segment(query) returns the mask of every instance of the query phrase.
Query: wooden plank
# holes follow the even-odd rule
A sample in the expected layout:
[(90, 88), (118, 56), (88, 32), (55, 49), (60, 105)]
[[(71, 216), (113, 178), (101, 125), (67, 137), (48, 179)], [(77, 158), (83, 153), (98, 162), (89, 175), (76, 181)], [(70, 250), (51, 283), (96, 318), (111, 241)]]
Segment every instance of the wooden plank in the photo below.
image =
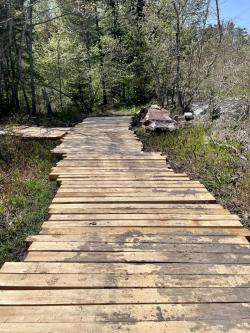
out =
[[(98, 215), (102, 216), (108, 215), (110, 219), (113, 219), (112, 216), (119, 216), (119, 219), (130, 219), (129, 216), (134, 216), (134, 219), (142, 219), (139, 217), (143, 216), (146, 218), (151, 219), (150, 216), (154, 215), (164, 216), (168, 219), (176, 219), (178, 216), (178, 219), (185, 218), (194, 218), (199, 215), (199, 210), (195, 209), (180, 209), (156, 208), (147, 208), (125, 207), (126, 206), (120, 207), (124, 204), (117, 204), (117, 208), (115, 205), (107, 203), (108, 204), (99, 203), (99, 205), (95, 204), (93, 207), (91, 203), (86, 203), (82, 208), (80, 213), (76, 213), (73, 211), (69, 214), (65, 213), (61, 213), (56, 209), (58, 205), (51, 205), (50, 211), (53, 217), (52, 219), (59, 220), (77, 220), (86, 219), (86, 216), (95, 217), (98, 219)], [(213, 220), (212, 216), (219, 216), (223, 219), (229, 217), (230, 213), (226, 210), (220, 208), (215, 210), (207, 209), (201, 209), (200, 212), (201, 219), (206, 216), (210, 219), (209, 216)], [(57, 208), (61, 209), (61, 205)], [(144, 205), (147, 207), (147, 204)]]
[(102, 167), (96, 167), (92, 166), (88, 167), (80, 166), (57, 166), (53, 168), (52, 167), (52, 171), (59, 174), (62, 173), (72, 173), (87, 174), (91, 174), (93, 175), (102, 173), (107, 174), (125, 174), (123, 173), (130, 174), (140, 174), (141, 172), (147, 174), (155, 174), (153, 173), (162, 174), (175, 173), (173, 170), (166, 166), (161, 167), (159, 166), (152, 167), (152, 166), (147, 167), (146, 165), (140, 166), (132, 164), (131, 166), (124, 166), (124, 165), (119, 167), (117, 166), (111, 167), (113, 166)]
[(108, 155), (102, 154), (101, 155), (96, 153), (97, 154), (89, 153), (88, 155), (79, 152), (77, 155), (73, 154), (67, 153), (64, 159), (65, 160), (74, 160), (95, 161), (125, 161), (130, 160), (128, 161), (134, 160), (139, 161), (137, 160), (148, 161), (166, 161), (166, 157), (160, 155), (162, 154), (159, 153), (155, 154), (151, 153), (137, 152), (137, 154), (131, 155), (127, 155), (123, 153), (117, 154)]
[(161, 189), (157, 188), (153, 189), (154, 188), (148, 189), (140, 189), (132, 188), (134, 189), (124, 188), (126, 189), (121, 188), (111, 189), (104, 188), (96, 189), (98, 188), (86, 189), (72, 189), (62, 190), (60, 187), (55, 197), (71, 197), (98, 196), (106, 196), (110, 195), (119, 196), (129, 196), (133, 197), (137, 195), (140, 196), (152, 196), (159, 195), (157, 196), (172, 195), (177, 195), (182, 194), (180, 195), (201, 194), (208, 194), (207, 190), (204, 188), (192, 188), (192, 191), (188, 188), (165, 188)]
[[(93, 203), (77, 204), (69, 204), (65, 205), (59, 204), (51, 204), (49, 208), (49, 213), (52, 215), (66, 215), (61, 219), (64, 220), (65, 218), (73, 220), (80, 218), (81, 215), (92, 214), (110, 214), (108, 215), (117, 214), (121, 214), (128, 215), (133, 214), (144, 215), (146, 219), (148, 214), (164, 214), (169, 216), (174, 215), (179, 216), (177, 215), (185, 216), (183, 215), (193, 216), (198, 214), (199, 210), (196, 209), (192, 210), (193, 209), (177, 208), (178, 209), (167, 208), (167, 203), (165, 208), (157, 208), (158, 203), (155, 203), (155, 208), (150, 208), (151, 203), (142, 203), (145, 207), (145, 209), (139, 207), (137, 208), (134, 204), (136, 203), (117, 203), (117, 207), (112, 203), (99, 203), (97, 204)], [(201, 215), (211, 215), (230, 216), (229, 212), (223, 209), (210, 210), (208, 209), (201, 209), (200, 212)], [(68, 215), (75, 215), (70, 218), (67, 218)]]
[(178, 304), (189, 303), (241, 303), (248, 302), (250, 297), (250, 288), (239, 288), (234, 288), (122, 288), (100, 289), (78, 289), (40, 290), (0, 290), (0, 305), (65, 305), (116, 304), (165, 304), (174, 303)]
[(29, 252), (34, 251), (60, 251), (89, 252), (128, 252), (132, 251), (141, 252), (147, 251), (172, 252), (190, 252), (207, 253), (211, 252), (218, 253), (243, 253), (250, 254), (250, 245), (242, 245), (220, 244), (211, 243), (211, 244), (204, 243), (200, 244), (190, 244), (180, 243), (176, 244), (160, 243), (140, 243), (136, 242), (130, 243), (103, 243), (97, 242), (93, 243), (89, 242), (78, 242), (33, 242), (29, 248)]
[(29, 262), (12, 262), (4, 264), (0, 272), (2, 273), (17, 274), (25, 273), (30, 274), (104, 274), (108, 272), (110, 274), (122, 274), (126, 275), (135, 274), (150, 274), (187, 275), (191, 274), (221, 275), (250, 275), (250, 264), (219, 264), (171, 263), (146, 263), (142, 265), (139, 265), (135, 263), (73, 263)]
[(151, 243), (174, 244), (182, 243), (189, 244), (236, 244), (249, 245), (248, 241), (245, 237), (235, 236), (202, 236), (196, 235), (191, 236), (189, 235), (185, 236), (180, 235), (162, 234), (145, 233), (141, 234), (125, 233), (118, 234), (106, 233), (101, 233), (98, 232), (94, 233), (87, 233), (71, 235), (65, 235), (61, 234), (57, 235), (47, 235), (42, 234), (34, 236), (30, 236), (26, 239), (28, 243), (35, 242), (71, 242), (102, 243), (127, 243), (125, 244), (134, 243)]
[(82, 167), (89, 168), (93, 167), (97, 168), (118, 167), (131, 167), (135, 168), (140, 167), (138, 168), (144, 167), (159, 168), (157, 167), (164, 168), (170, 168), (169, 164), (167, 164), (165, 159), (157, 160), (103, 160), (84, 160), (78, 159), (80, 160), (74, 160), (64, 159), (62, 160), (56, 164), (59, 167)]
[(227, 220), (184, 220), (149, 220), (145, 219), (139, 220), (98, 220), (92, 219), (80, 221), (52, 221), (44, 222), (43, 225), (44, 228), (51, 227), (49, 228), (56, 227), (86, 227), (90, 226), (105, 227), (158, 227), (210, 227), (218, 228), (223, 227), (242, 227), (241, 222), (233, 219), (231, 221), (229, 216)]
[[(68, 220), (81, 219), (82, 216), (91, 215), (109, 215), (109, 216), (113, 215), (124, 216), (125, 220), (127, 215), (128, 216), (132, 215), (140, 217), (140, 216), (149, 217), (152, 215), (159, 215), (173, 217), (174, 220), (176, 216), (188, 216), (198, 216), (196, 215), (205, 216), (226, 216), (231, 216), (231, 214), (226, 210), (219, 206), (214, 209), (205, 208), (201, 209), (177, 208), (168, 208), (168, 204), (163, 205), (156, 203), (153, 205), (149, 203), (139, 204), (131, 203), (127, 204), (101, 203), (96, 204), (94, 203), (88, 203), (80, 206), (82, 211), (81, 213), (73, 213), (68, 214), (52, 213), (58, 219), (65, 220), (66, 217)], [(51, 212), (56, 207), (60, 208), (63, 206), (58, 204), (56, 205), (51, 205), (50, 207)], [(67, 208), (69, 205), (67, 203)], [(70, 204), (70, 208), (72, 207)]]
[(241, 321), (249, 317), (250, 304), (246, 303), (215, 304), (162, 304), (156, 305), (152, 304), (114, 305), (105, 305), (101, 307), (97, 305), (69, 306), (45, 306), (41, 307), (31, 306), (20, 307), (16, 306), (1, 306), (0, 323), (39, 323), (43, 322), (52, 323), (64, 323), (99, 322), (103, 323), (112, 322), (127, 322), (132, 323), (140, 321), (153, 322), (158, 322), (192, 320), (216, 320), (214, 319), (232, 320), (232, 317)]
[(125, 180), (128, 179), (136, 180), (137, 179), (141, 180), (160, 179), (164, 179), (164, 177), (169, 178), (187, 178), (187, 174), (183, 173), (176, 173), (168, 169), (162, 171), (156, 172), (148, 170), (144, 170), (133, 172), (133, 170), (110, 171), (102, 169), (103, 170), (97, 170), (93, 169), (92, 171), (87, 171), (80, 169), (72, 169), (66, 168), (62, 169), (56, 168), (51, 172), (50, 176), (57, 175), (63, 177), (68, 176), (74, 178), (74, 177), (79, 178), (84, 178), (88, 176), (95, 179), (95, 176), (103, 176), (105, 180), (105, 178), (112, 177), (118, 180), (124, 178)]
[(63, 235), (80, 235), (84, 234), (95, 235), (96, 237), (100, 237), (104, 234), (117, 235), (124, 237), (123, 239), (126, 239), (126, 237), (130, 237), (141, 236), (144, 234), (163, 234), (167, 237), (170, 235), (180, 235), (184, 236), (186, 235), (215, 236), (213, 235), (222, 236), (228, 235), (233, 236), (233, 235), (240, 236), (250, 236), (250, 231), (244, 228), (213, 228), (205, 227), (201, 228), (189, 227), (174, 227), (176, 228), (171, 227), (167, 228), (163, 227), (139, 227), (135, 228), (121, 227), (111, 227), (108, 229), (104, 227), (97, 227), (93, 226), (91, 227), (64, 227), (42, 228), (40, 234)]
[[(84, 176), (80, 174), (60, 174), (60, 176), (58, 176), (58, 181), (71, 180), (77, 179), (80, 181), (84, 180), (107, 181), (118, 181), (116, 182), (123, 181), (148, 181), (146, 180), (153, 181), (169, 181), (167, 180), (174, 181), (186, 181), (191, 180), (186, 176), (182, 176), (178, 174), (157, 176), (159, 175), (155, 174), (157, 175), (148, 176), (143, 174), (141, 175), (130, 175), (132, 176), (126, 175), (128, 176), (116, 175), (118, 176), (111, 174), (112, 175), (99, 176), (97, 175), (93, 177), (92, 175), (87, 176), (87, 175)], [(56, 173), (55, 175), (51, 175), (51, 180), (55, 180), (57, 176)]]
[(96, 214), (93, 213), (89, 214), (54, 214), (50, 216), (49, 221), (86, 221), (121, 220), (153, 220), (166, 221), (181, 220), (204, 221), (231, 220), (239, 221), (239, 217), (236, 215), (231, 215), (227, 214), (223, 215), (198, 215), (200, 214), (195, 215), (195, 213), (191, 214), (156, 214), (158, 213), (152, 214), (133, 214), (125, 213), (121, 214), (113, 213), (108, 214), (96, 213)]
[(159, 286), (162, 288), (188, 288), (192, 287), (199, 288), (231, 288), (235, 287), (240, 288), (250, 288), (250, 275), (182, 275), (184, 276), (176, 275), (150, 274), (151, 275), (137, 274), (132, 275), (102, 274), (0, 274), (0, 285), (2, 290), (15, 290), (20, 289), (24, 290), (41, 289), (51, 290), (58, 289), (68, 289), (111, 288), (158, 288)]
[[(225, 211), (221, 205), (217, 204), (209, 204), (197, 203), (193, 204), (188, 203), (180, 204), (176, 203), (172, 204), (159, 203), (123, 203), (109, 203), (101, 204), (89, 203), (88, 205), (84, 204), (68, 204), (67, 207), (70, 208), (80, 208), (84, 209), (85, 207), (89, 208), (98, 209), (109, 208), (113, 210), (118, 209), (123, 209), (123, 208), (132, 210), (137, 209), (150, 209), (150, 212), (160, 212), (159, 210), (161, 209), (163, 213), (168, 213), (170, 209), (171, 211), (177, 213), (180, 211), (184, 210), (185, 212), (190, 210), (191, 212), (195, 211), (202, 214), (204, 210), (208, 211), (212, 213), (214, 211), (221, 210)], [(53, 205), (52, 203), (51, 208), (55, 207), (59, 208), (61, 207), (65, 207), (65, 205), (58, 205), (60, 204)]]
[(90, 188), (103, 189), (108, 189), (106, 188), (112, 189), (117, 191), (121, 188), (130, 190), (131, 189), (137, 190), (152, 189), (156, 188), (160, 190), (160, 189), (171, 188), (204, 188), (204, 186), (198, 182), (188, 181), (164, 181), (156, 182), (158, 181), (153, 182), (147, 181), (149, 182), (130, 182), (122, 181), (123, 182), (110, 181), (100, 182), (93, 180), (93, 182), (89, 181), (72, 181), (61, 181), (60, 191), (70, 191), (79, 189), (82, 190)]
[(222, 320), (188, 321), (151, 322), (121, 323), (65, 323), (4, 323), (0, 324), (1, 333), (77, 333), (81, 332), (88, 333), (108, 333), (112, 332), (129, 333), (150, 333), (155, 332), (168, 333), (172, 332), (177, 333), (191, 333), (195, 331), (197, 333), (248, 333), (250, 328), (250, 322), (247, 318), (240, 322), (237, 318), (236, 320)]
[(250, 264), (250, 254), (234, 253), (204, 253), (168, 252), (154, 252), (150, 251), (136, 252), (75, 252), (61, 252), (52, 251), (42, 252), (37, 251), (35, 252), (28, 252), (25, 261), (29, 262), (33, 261), (34, 262), (92, 262), (111, 263), (116, 262), (123, 263), (121, 262), (154, 263), (180, 262), (185, 263), (216, 263), (227, 264), (225, 263), (234, 264)]
[(210, 193), (184, 194), (170, 194), (163, 196), (158, 195), (154, 196), (153, 195), (149, 196), (139, 196), (135, 197), (127, 196), (120, 196), (112, 195), (107, 193), (106, 196), (100, 196), (86, 197), (88, 196), (69, 198), (65, 198), (55, 197), (52, 202), (55, 203), (72, 203), (77, 202), (75, 203), (96, 202), (150, 202), (181, 203), (186, 203), (188, 202), (193, 203), (197, 202), (198, 203), (209, 202), (213, 203), (217, 201), (215, 199)]

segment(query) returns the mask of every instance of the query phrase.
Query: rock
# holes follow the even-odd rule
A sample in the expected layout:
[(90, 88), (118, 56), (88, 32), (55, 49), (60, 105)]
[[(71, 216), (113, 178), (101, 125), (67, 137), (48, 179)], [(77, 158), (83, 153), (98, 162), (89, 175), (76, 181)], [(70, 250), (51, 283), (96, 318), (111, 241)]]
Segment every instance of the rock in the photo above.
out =
[(190, 121), (194, 120), (194, 114), (191, 112), (186, 112), (184, 115), (184, 117), (186, 121)]
[(173, 121), (172, 123), (168, 122), (153, 120), (155, 121), (148, 121), (145, 125), (146, 130), (150, 131), (161, 132), (167, 131), (172, 132), (176, 130), (177, 128), (177, 123)]
[(221, 114), (221, 108), (217, 106), (215, 106), (211, 108), (211, 118), (212, 120), (216, 120), (220, 118)]
[(177, 126), (177, 122), (170, 117), (170, 111), (167, 110), (156, 105), (152, 105), (152, 106), (142, 109), (138, 115), (137, 120), (139, 120), (139, 123), (145, 126), (146, 130), (151, 131), (172, 131), (176, 130)]
[(161, 109), (161, 110), (150, 108), (145, 114), (143, 118), (142, 117), (141, 121), (144, 125), (147, 121), (155, 121), (166, 122), (170, 123), (174, 121), (173, 120), (169, 115), (169, 113), (166, 109), (166, 112), (165, 109)]
[(152, 105), (151, 107), (152, 109), (156, 109), (161, 110), (161, 107), (158, 105)]
[(195, 115), (196, 116), (211, 115), (213, 107), (217, 109), (215, 113), (216, 113), (215, 118), (219, 116), (231, 117), (235, 117), (240, 116), (244, 114), (249, 114), (250, 106), (250, 102), (248, 99), (242, 98), (225, 98), (213, 97), (210, 101), (198, 102), (193, 103), (191, 107), (192, 111)]
[(198, 115), (203, 115), (207, 113), (209, 106), (209, 102), (197, 102), (192, 104), (191, 109), (194, 114), (195, 115), (200, 116)]
[(157, 105), (152, 105), (152, 106), (145, 108), (144, 108), (134, 117), (133, 121), (133, 125), (135, 126), (144, 125), (147, 131), (172, 131), (176, 130), (177, 126), (177, 122), (170, 117), (170, 111), (161, 107)]
[(139, 126), (147, 121), (156, 120), (162, 120), (162, 121), (166, 119), (167, 120), (170, 115), (170, 112), (167, 110), (157, 105), (151, 105), (153, 106), (146, 107), (140, 110), (140, 112), (133, 117), (132, 125), (135, 126)]

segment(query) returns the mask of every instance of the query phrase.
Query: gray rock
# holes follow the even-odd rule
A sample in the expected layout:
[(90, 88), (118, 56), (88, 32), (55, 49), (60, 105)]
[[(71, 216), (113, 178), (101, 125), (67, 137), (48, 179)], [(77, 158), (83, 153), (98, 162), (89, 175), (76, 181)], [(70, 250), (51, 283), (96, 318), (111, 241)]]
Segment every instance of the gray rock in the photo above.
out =
[(186, 112), (184, 115), (186, 121), (190, 121), (194, 120), (194, 114), (191, 112)]
[(177, 123), (175, 122), (171, 122), (173, 123), (160, 121), (154, 120), (156, 121), (148, 121), (146, 125), (145, 126), (146, 130), (151, 131), (165, 132), (167, 131), (172, 132), (176, 130), (177, 128)]

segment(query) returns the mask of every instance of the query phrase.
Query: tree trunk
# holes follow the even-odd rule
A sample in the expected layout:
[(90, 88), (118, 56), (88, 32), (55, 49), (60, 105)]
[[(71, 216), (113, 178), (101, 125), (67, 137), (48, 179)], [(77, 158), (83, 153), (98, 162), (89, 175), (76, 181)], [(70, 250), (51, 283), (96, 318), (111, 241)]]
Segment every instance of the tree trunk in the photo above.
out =
[(143, 19), (144, 17), (144, 12), (145, 0), (137, 0), (137, 6), (136, 10), (137, 18), (138, 21)]
[(63, 111), (63, 107), (62, 90), (62, 83), (61, 66), (61, 54), (60, 41), (61, 43), (60, 37), (59, 37), (57, 45), (57, 62), (58, 72), (59, 88), (59, 94), (60, 104), (61, 112)]
[(26, 109), (28, 114), (32, 113), (31, 112), (29, 101), (28, 96), (27, 96), (25, 88), (23, 82), (21, 82), (21, 86), (24, 98), (26, 105)]
[(176, 1), (172, 1), (176, 17), (176, 46), (175, 44), (176, 52), (176, 73), (175, 86), (177, 98), (177, 106), (180, 111), (183, 107), (182, 94), (180, 83), (181, 77), (181, 24), (180, 11), (175, 2)]
[(47, 114), (49, 115), (53, 115), (53, 113), (50, 100), (49, 96), (45, 87), (42, 87), (42, 92), (45, 104), (47, 110)]
[(33, 6), (35, 2), (35, 0), (30, 0), (29, 5), (28, 11), (29, 27), (28, 49), (29, 57), (29, 62), (30, 82), (31, 91), (32, 103), (32, 113), (33, 115), (36, 114), (36, 92), (34, 76), (34, 72), (33, 55)]
[(109, 3), (109, 5), (111, 8), (113, 20), (112, 35), (113, 33), (114, 38), (118, 38), (119, 36), (119, 32), (120, 28), (119, 25), (118, 8), (117, 0), (110, 0)]
[(95, 17), (96, 29), (98, 37), (98, 46), (100, 54), (100, 58), (101, 76), (101, 80), (103, 96), (103, 105), (106, 106), (107, 106), (108, 102), (107, 91), (106, 87), (106, 83), (104, 73), (104, 55), (102, 46), (101, 41), (101, 33), (99, 23), (99, 21), (97, 9), (97, 5), (95, 5)]

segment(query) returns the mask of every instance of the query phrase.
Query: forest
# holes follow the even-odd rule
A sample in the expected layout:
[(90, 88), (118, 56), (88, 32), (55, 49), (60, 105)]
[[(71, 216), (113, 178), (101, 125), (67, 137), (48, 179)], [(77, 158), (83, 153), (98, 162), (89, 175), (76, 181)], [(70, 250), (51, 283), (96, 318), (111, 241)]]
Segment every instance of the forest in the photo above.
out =
[(179, 113), (189, 111), (193, 102), (212, 99), (216, 96), (248, 98), (250, 94), (250, 37), (246, 30), (238, 27), (231, 21), (222, 21), (219, 0), (100, 0), (96, 1), (70, 0), (2, 0), (0, 4), (0, 113), (2, 117), (14, 114), (23, 114), (34, 115), (39, 114), (72, 113), (77, 112), (85, 114), (113, 107), (144, 105), (151, 101), (156, 101), (163, 106), (170, 105)]

